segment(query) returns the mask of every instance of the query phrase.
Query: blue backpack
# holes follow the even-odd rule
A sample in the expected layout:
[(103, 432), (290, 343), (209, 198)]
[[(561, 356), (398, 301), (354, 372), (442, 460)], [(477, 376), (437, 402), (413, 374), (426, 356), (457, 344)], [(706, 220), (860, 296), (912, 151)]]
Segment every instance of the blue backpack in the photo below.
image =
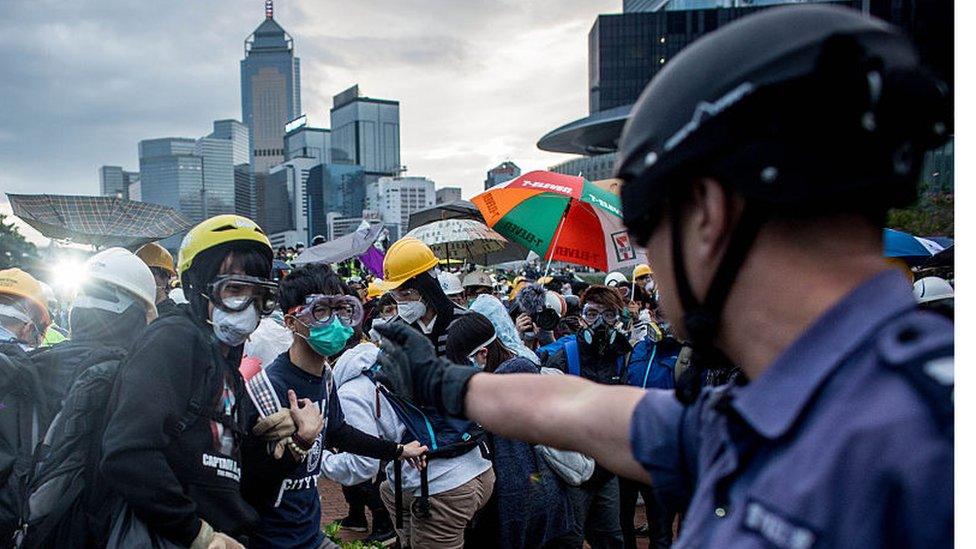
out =
[(675, 389), (674, 371), (680, 349), (679, 345), (666, 338), (658, 343), (646, 338), (637, 343), (630, 358), (627, 371), (627, 384), (642, 388)]
[[(394, 393), (376, 379), (377, 371), (375, 366), (363, 373), (375, 384), (378, 395), (383, 395), (397, 416), (406, 427), (406, 432), (400, 443), (417, 441), (429, 449), (426, 455), (427, 460), (438, 459), (447, 459), (463, 455), (477, 447), (481, 447), (483, 456), (489, 457), (486, 441), (487, 433), (478, 423), (467, 420), (445, 417), (431, 407), (420, 407)], [(412, 504), (412, 512), (419, 517), (429, 517), (429, 485), (427, 467), (420, 470), (421, 494)], [(394, 488), (397, 528), (403, 528), (402, 503), (402, 464), (396, 463), (394, 467)], [(377, 414), (379, 414), (379, 403), (377, 395)]]

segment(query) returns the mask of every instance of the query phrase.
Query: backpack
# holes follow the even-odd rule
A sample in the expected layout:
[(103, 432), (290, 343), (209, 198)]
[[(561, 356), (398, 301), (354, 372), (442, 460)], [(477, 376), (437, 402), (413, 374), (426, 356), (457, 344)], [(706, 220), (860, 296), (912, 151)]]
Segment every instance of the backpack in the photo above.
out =
[(656, 343), (648, 339), (641, 340), (636, 346), (628, 362), (627, 375), (627, 383), (632, 386), (643, 388), (673, 389), (675, 385), (675, 367), (681, 347), (673, 338), (666, 338)]
[(44, 434), (40, 427), (48, 422), (48, 409), (39, 371), (27, 352), (14, 343), (0, 344), (0, 431), (0, 547), (10, 546), (19, 522), (20, 510), (23, 506), (21, 486), (29, 475), (33, 459), (33, 451)]
[[(567, 374), (577, 376), (581, 376), (581, 369), (579, 349), (579, 344), (574, 335), (571, 340), (567, 341), (564, 347), (567, 360)], [(616, 363), (616, 373), (613, 379), (613, 383), (616, 384), (621, 382), (624, 369), (628, 361), (629, 354), (618, 356)]]
[[(378, 369), (374, 367), (363, 372), (376, 386), (377, 396), (377, 415), (379, 411), (379, 395), (383, 395), (399, 419), (407, 427), (402, 444), (416, 440), (429, 449), (426, 455), (427, 460), (438, 459), (449, 459), (463, 455), (477, 447), (481, 447), (483, 456), (488, 457), (488, 451), (486, 443), (487, 434), (483, 427), (473, 421), (445, 417), (429, 407), (419, 407), (392, 392), (377, 380)], [(429, 516), (429, 488), (427, 468), (420, 470), (420, 497), (414, 499), (412, 512), (419, 517)], [(403, 528), (402, 509), (402, 475), (401, 464), (394, 464), (394, 488), (397, 528)]]
[[(124, 350), (118, 356), (87, 368), (78, 378), (69, 391), (62, 408), (50, 425), (41, 445), (37, 449), (32, 473), (23, 488), (21, 516), (17, 540), (17, 548), (104, 546), (115, 518), (123, 508), (121, 498), (107, 490), (99, 481), (99, 469), (102, 456), (102, 439), (110, 414), (111, 397), (124, 364)], [(176, 439), (201, 417), (210, 418), (208, 405), (216, 377), (220, 375), (221, 367), (213, 364), (194, 385), (196, 390), (179, 420), (165, 426), (166, 432)]]

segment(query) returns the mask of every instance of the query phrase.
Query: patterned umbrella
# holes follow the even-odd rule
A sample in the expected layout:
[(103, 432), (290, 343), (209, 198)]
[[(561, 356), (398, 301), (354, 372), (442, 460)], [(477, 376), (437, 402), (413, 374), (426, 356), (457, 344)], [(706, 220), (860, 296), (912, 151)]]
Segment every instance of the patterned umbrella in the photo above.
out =
[(193, 224), (175, 210), (166, 206), (105, 196), (75, 196), (40, 194), (36, 195), (8, 194), (13, 213), (48, 238), (69, 240), (76, 243), (93, 245), (98, 247), (119, 246), (131, 248), (150, 242), (160, 240), (189, 229)]
[(504, 249), (508, 243), (503, 236), (491, 229), (482, 222), (470, 219), (447, 219), (426, 224), (412, 230), (405, 235), (417, 238), (429, 246), (437, 257), (448, 259), (461, 259), (474, 260), (483, 258), (489, 254)]
[(936, 254), (944, 250), (945, 246), (932, 239), (915, 236), (885, 227), (883, 236), (885, 257), (897, 258), (906, 262), (910, 267), (923, 263)]
[(587, 266), (606, 272), (646, 262), (645, 255), (631, 244), (623, 224), (619, 197), (582, 178), (543, 171), (533, 171), (511, 181), (498, 185), (471, 199), (484, 216), (489, 227), (511, 240), (537, 253), (549, 262), (558, 261)]

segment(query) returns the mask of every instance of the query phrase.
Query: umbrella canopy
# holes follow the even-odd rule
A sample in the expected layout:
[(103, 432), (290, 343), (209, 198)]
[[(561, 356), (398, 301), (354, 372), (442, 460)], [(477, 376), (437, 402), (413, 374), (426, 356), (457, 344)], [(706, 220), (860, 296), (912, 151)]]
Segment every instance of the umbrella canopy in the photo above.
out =
[(944, 246), (930, 239), (915, 236), (885, 227), (883, 236), (884, 240), (884, 257), (898, 258), (913, 266), (923, 263), (934, 255), (944, 250)]
[(71, 196), (42, 194), (36, 195), (8, 194), (13, 213), (46, 237), (102, 247), (117, 246), (131, 248), (154, 241), (160, 240), (189, 229), (193, 224), (177, 211), (166, 206), (105, 196)]
[(509, 239), (537, 253), (547, 262), (556, 261), (588, 266), (604, 271), (610, 271), (646, 262), (645, 255), (632, 245), (623, 224), (619, 197), (583, 178), (543, 171), (533, 171), (506, 183), (496, 186), (473, 198), (473, 202), (484, 216), (488, 226)]
[(291, 262), (296, 265), (311, 263), (338, 263), (364, 254), (376, 242), (383, 230), (382, 223), (373, 223), (368, 225), (364, 222), (356, 231), (333, 240), (308, 248)]
[(449, 219), (441, 221), (436, 221), (419, 227), (408, 232), (406, 236), (412, 236), (427, 244), (438, 258), (480, 260), (489, 254), (504, 249), (508, 243), (504, 237), (488, 227), (482, 222), (471, 219)]
[(409, 216), (408, 230), (411, 231), (419, 227), (435, 221), (440, 221), (450, 219), (471, 219), (480, 221), (484, 221), (483, 217), (475, 205), (468, 201), (460, 200), (444, 204), (441, 204), (413, 212)]

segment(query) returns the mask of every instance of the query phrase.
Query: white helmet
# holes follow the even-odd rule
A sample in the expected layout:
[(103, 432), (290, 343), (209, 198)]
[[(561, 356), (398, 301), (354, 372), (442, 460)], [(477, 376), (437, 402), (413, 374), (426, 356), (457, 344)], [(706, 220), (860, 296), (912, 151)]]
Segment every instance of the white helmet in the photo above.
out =
[(604, 282), (604, 285), (610, 287), (615, 287), (628, 284), (628, 279), (624, 274), (617, 272), (611, 272), (606, 275)]
[(448, 272), (440, 272), (437, 277), (442, 289), (446, 295), (451, 296), (460, 294), (463, 290), (460, 279), (456, 274)]
[(926, 303), (946, 299), (950, 299), (954, 298), (954, 288), (945, 280), (938, 277), (925, 277), (915, 282), (913, 289), (917, 303)]
[[(148, 266), (137, 256), (128, 250), (118, 247), (114, 247), (102, 251), (89, 258), (85, 266), (87, 279), (102, 282), (123, 290), (131, 296), (143, 302), (147, 310), (147, 321), (154, 319), (157, 315), (155, 304), (156, 288), (155, 280)], [(75, 306), (93, 306), (97, 308), (104, 308), (104, 304), (98, 303), (103, 300), (91, 299), (85, 299), (89, 296), (80, 296), (75, 302)]]

